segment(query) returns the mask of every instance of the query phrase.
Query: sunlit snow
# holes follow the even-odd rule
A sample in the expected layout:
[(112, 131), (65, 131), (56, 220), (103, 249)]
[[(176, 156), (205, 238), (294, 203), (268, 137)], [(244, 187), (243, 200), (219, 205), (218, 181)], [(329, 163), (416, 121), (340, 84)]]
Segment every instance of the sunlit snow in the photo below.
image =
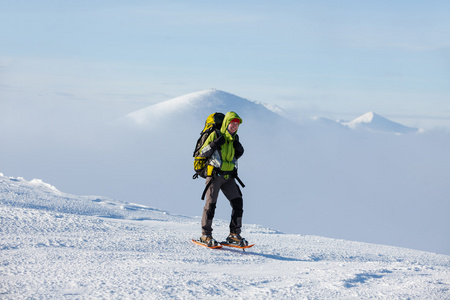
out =
[[(239, 299), (283, 299), (316, 298), (320, 299), (377, 298), (402, 299), (410, 298), (425, 299), (445, 299), (450, 297), (450, 265), (448, 256), (407, 249), (306, 235), (285, 234), (263, 226), (248, 224), (244, 226), (245, 237), (257, 245), (245, 252), (232, 249), (211, 250), (192, 244), (189, 239), (198, 235), (199, 218), (173, 215), (157, 209), (97, 196), (77, 196), (64, 193), (40, 181), (9, 177), (0, 174), (0, 230), (1, 234), (0, 249), (1, 256), (0, 293), (2, 299), (84, 299), (88, 298), (115, 299), (131, 298), (136, 299), (205, 299), (216, 298)], [(217, 237), (226, 237), (228, 222), (218, 219), (215, 223)]]

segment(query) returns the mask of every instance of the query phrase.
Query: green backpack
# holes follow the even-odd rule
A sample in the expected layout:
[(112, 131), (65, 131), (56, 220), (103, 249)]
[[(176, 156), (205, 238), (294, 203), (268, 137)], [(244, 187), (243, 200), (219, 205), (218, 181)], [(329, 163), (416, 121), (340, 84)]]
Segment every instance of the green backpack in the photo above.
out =
[(205, 122), (204, 129), (200, 132), (200, 136), (197, 141), (193, 154), (194, 160), (194, 169), (195, 173), (192, 178), (195, 179), (199, 176), (203, 178), (207, 178), (206, 177), (207, 162), (208, 158), (199, 156), (201, 147), (202, 147), (208, 137), (212, 132), (216, 131), (216, 135), (219, 136), (221, 127), (225, 116), (223, 113), (217, 112), (208, 116)]

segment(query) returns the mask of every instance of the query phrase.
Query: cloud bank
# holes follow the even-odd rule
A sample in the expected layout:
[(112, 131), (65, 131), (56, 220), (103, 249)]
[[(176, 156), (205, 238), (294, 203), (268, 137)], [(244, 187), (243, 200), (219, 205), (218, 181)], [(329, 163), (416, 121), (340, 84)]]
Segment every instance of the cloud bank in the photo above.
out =
[[(353, 131), (335, 122), (320, 120), (306, 120), (298, 125), (283, 118), (261, 105), (222, 91), (209, 90), (192, 94), (141, 110), (131, 115), (141, 115), (143, 122), (137, 123), (128, 114), (106, 125), (102, 122), (88, 121), (70, 122), (74, 117), (65, 112), (38, 122), (38, 117), (32, 118), (26, 127), (2, 126), (0, 163), (4, 175), (31, 178), (41, 178), (70, 193), (108, 196), (123, 201), (140, 203), (175, 213), (194, 216), (201, 214), (203, 202), (199, 199), (204, 186), (203, 180), (193, 180), (192, 152), (195, 142), (207, 116), (210, 112), (236, 110), (244, 121), (238, 132), (246, 151), (239, 164), (241, 179), (245, 182), (244, 197), (245, 222), (261, 224), (289, 233), (310, 234), (406, 247), (449, 254), (450, 250), (448, 213), (450, 188), (446, 181), (450, 176), (450, 140), (447, 132), (429, 131), (419, 134), (396, 135), (383, 132)], [(229, 219), (230, 208), (225, 198), (220, 196), (216, 217)], [(154, 115), (154, 109), (163, 106), (172, 108), (159, 111)]]

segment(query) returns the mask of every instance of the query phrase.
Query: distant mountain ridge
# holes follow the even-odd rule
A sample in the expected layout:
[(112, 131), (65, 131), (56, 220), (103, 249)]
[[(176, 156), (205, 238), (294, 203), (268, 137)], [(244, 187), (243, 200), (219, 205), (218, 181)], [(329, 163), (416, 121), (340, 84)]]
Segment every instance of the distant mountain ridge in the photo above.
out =
[(419, 131), (419, 129), (405, 126), (401, 124), (394, 122), (373, 112), (369, 112), (349, 122), (341, 122), (343, 125), (355, 130), (366, 130), (380, 132), (386, 132), (399, 134), (403, 134), (414, 133)]
[[(196, 124), (205, 120), (208, 115), (214, 112), (222, 112), (235, 111), (244, 119), (244, 123), (249, 120), (254, 121), (258, 124), (274, 122), (282, 122), (292, 127), (293, 124), (288, 115), (284, 110), (277, 106), (249, 100), (227, 92), (215, 89), (207, 89), (173, 98), (141, 109), (127, 114), (124, 119), (136, 125), (146, 128), (158, 128), (157, 124), (164, 123), (176, 123), (180, 118), (189, 122)], [(398, 134), (406, 134), (419, 132), (418, 128), (408, 127), (390, 120), (373, 112), (369, 112), (351, 121), (335, 121), (322, 118), (318, 118), (314, 119), (315, 123), (331, 127), (341, 126), (353, 130), (366, 130), (372, 132), (382, 132)]]

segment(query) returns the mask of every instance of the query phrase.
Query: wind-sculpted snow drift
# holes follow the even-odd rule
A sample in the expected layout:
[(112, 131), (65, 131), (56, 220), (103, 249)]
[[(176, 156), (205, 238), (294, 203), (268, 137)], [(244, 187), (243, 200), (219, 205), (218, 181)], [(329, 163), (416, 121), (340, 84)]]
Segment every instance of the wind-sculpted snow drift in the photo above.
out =
[[(403, 299), (407, 298), (430, 299), (446, 299), (450, 297), (450, 257), (421, 251), (312, 236), (284, 234), (261, 226), (248, 224), (244, 226), (245, 236), (257, 245), (246, 252), (231, 250), (212, 250), (196, 246), (188, 241), (198, 233), (199, 219), (173, 215), (160, 210), (97, 196), (77, 196), (60, 192), (54, 187), (39, 180), (7, 177), (0, 173), (0, 259), (2, 267), (0, 273), (0, 294), (2, 299), (93, 298), (121, 299), (125, 298), (154, 299), (172, 298), (195, 299), (223, 298), (232, 299), (285, 299), (316, 298), (323, 299), (376, 298)], [(216, 220), (215, 235), (219, 237), (227, 235), (227, 221)]]

